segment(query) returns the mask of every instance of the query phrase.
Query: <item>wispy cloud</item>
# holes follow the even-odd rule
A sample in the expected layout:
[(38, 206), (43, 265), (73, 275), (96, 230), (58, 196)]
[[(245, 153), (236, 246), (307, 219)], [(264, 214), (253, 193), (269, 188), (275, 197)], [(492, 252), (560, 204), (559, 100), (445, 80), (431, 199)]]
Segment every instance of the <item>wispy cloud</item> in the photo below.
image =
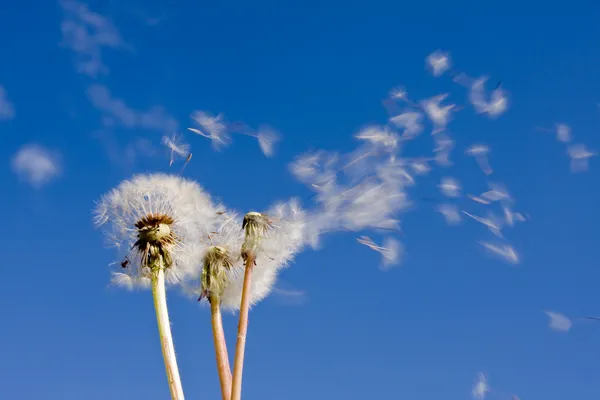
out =
[(137, 137), (124, 144), (120, 143), (117, 139), (111, 132), (104, 131), (100, 131), (93, 134), (101, 143), (105, 151), (110, 162), (120, 168), (127, 169), (131, 168), (137, 161), (143, 158), (148, 158), (156, 156), (158, 151), (148, 139), (141, 137)]
[(4, 87), (0, 84), (0, 120), (9, 120), (15, 118), (15, 110), (13, 105), (8, 99), (6, 91)]
[(279, 297), (281, 301), (288, 305), (297, 305), (297, 306), (305, 304), (308, 300), (308, 297), (305, 291), (297, 290), (289, 290), (275, 287), (272, 292), (278, 297)]
[(108, 73), (108, 68), (103, 61), (103, 48), (122, 49), (128, 48), (118, 30), (108, 18), (95, 12), (90, 11), (87, 5), (73, 0), (60, 0), (60, 4), (64, 12), (64, 18), (61, 24), (62, 40), (61, 45), (70, 49), (76, 53), (76, 67), (78, 72), (95, 78), (99, 75)]
[(105, 127), (110, 127), (118, 125), (132, 129), (143, 129), (164, 132), (170, 132), (175, 131), (178, 127), (177, 121), (165, 111), (163, 107), (159, 106), (153, 106), (147, 110), (141, 111), (133, 109), (126, 104), (124, 100), (112, 96), (111, 92), (106, 86), (99, 84), (93, 84), (87, 88), (87, 94), (94, 107), (103, 112), (103, 117), (102, 122)]
[(60, 155), (56, 152), (51, 151), (37, 144), (29, 144), (22, 147), (15, 155), (12, 160), (12, 169), (22, 181), (27, 182), (35, 188), (39, 188), (61, 175), (60, 159)]

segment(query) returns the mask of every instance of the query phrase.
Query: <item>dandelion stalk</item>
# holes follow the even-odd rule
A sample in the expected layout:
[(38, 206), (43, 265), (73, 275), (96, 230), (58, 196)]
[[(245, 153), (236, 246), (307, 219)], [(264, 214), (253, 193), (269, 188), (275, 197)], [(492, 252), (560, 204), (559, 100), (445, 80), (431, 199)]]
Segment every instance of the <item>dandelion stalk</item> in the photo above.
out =
[(224, 290), (227, 283), (227, 273), (232, 267), (232, 261), (226, 249), (218, 246), (212, 246), (208, 249), (204, 259), (204, 266), (201, 275), (201, 294), (199, 300), (206, 296), (211, 306), (211, 320), (218, 372), (223, 400), (229, 400), (231, 393), (231, 381), (232, 379), (223, 327), (220, 306), (221, 302), (220, 298)]
[(248, 318), (251, 295), (251, 286), (253, 269), (256, 264), (256, 253), (260, 245), (261, 240), (271, 225), (271, 221), (263, 214), (255, 212), (250, 212), (244, 217), (242, 228), (245, 229), (245, 240), (242, 246), (242, 257), (245, 262), (245, 270), (240, 308), (240, 313), (238, 325), (238, 332), (232, 382), (231, 400), (241, 400), (242, 379), (245, 353), (246, 338), (248, 325)]
[(184, 396), (176, 358), (171, 330), (169, 317), (166, 300), (165, 279), (164, 268), (158, 268), (152, 278), (152, 290), (162, 351), (170, 390), (172, 400), (184, 400)]
[(231, 395), (231, 384), (232, 378), (224, 332), (222, 322), (222, 317), (220, 307), (220, 302), (216, 296), (211, 296), (210, 300), (211, 308), (211, 316), (213, 336), (217, 362), (217, 366), (223, 400), (229, 400)]

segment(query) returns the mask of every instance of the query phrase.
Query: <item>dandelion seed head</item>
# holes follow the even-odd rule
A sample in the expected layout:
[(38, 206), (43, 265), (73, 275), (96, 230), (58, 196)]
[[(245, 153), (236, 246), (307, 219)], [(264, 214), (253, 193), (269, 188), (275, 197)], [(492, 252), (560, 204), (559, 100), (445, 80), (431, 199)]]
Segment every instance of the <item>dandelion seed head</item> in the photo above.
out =
[[(209, 196), (196, 183), (177, 176), (163, 174), (136, 175), (132, 179), (121, 182), (117, 187), (101, 197), (94, 212), (96, 225), (104, 227), (105, 232), (113, 244), (120, 251), (125, 268), (113, 276), (113, 282), (128, 287), (132, 287), (150, 279), (153, 269), (157, 268), (156, 261), (160, 260), (160, 267), (165, 269), (167, 281), (171, 283), (179, 282), (194, 262), (196, 247), (201, 245), (200, 238), (206, 235), (216, 223), (215, 209)], [(131, 279), (126, 279), (124, 275), (128, 275)]]
[[(256, 264), (252, 270), (251, 291), (251, 304), (255, 304), (265, 298), (272, 290), (276, 281), (279, 270), (287, 266), (304, 246), (306, 242), (306, 220), (307, 216), (297, 199), (291, 199), (290, 201), (276, 204), (265, 213), (256, 213), (263, 217), (267, 215), (277, 222), (270, 225), (270, 227), (261, 240), (260, 247), (256, 252)], [(239, 309), (243, 284), (244, 268), (242, 263), (235, 263), (228, 275), (228, 283), (221, 298), (221, 304), (224, 309), (233, 310)], [(243, 237), (240, 242), (244, 241)]]

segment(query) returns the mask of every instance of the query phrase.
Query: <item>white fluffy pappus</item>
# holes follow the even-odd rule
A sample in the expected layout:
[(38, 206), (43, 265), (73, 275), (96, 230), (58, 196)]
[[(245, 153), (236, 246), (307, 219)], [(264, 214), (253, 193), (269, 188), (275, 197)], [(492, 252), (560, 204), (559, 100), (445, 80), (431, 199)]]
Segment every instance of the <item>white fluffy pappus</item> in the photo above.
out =
[[(287, 202), (277, 204), (266, 213), (273, 221), (273, 226), (261, 242), (261, 249), (257, 252), (256, 265), (253, 269), (251, 285), (251, 304), (256, 304), (270, 294), (274, 286), (279, 271), (286, 266), (303, 247), (305, 242), (305, 232), (306, 216), (296, 198)], [(241, 300), (244, 272), (243, 262), (237, 261), (228, 276), (228, 283), (221, 298), (221, 308), (234, 311), (239, 309)], [(242, 222), (240, 218), (236, 217), (236, 224), (241, 236), (233, 230), (224, 231), (221, 239), (215, 238), (215, 244), (220, 246), (221, 241), (235, 243), (234, 248), (236, 247), (239, 254), (243, 240)]]
[[(186, 278), (186, 273), (191, 270), (190, 265), (197, 262), (196, 258), (198, 246), (207, 246), (208, 232), (214, 230), (218, 216), (210, 196), (196, 183), (178, 176), (163, 174), (136, 175), (132, 179), (122, 181), (117, 187), (101, 197), (94, 212), (96, 226), (105, 226), (105, 232), (119, 252), (121, 262), (129, 253), (131, 248), (138, 239), (138, 230), (135, 225), (141, 219), (148, 216), (166, 215), (174, 221), (169, 226), (176, 239), (175, 244), (169, 248), (173, 264), (164, 271), (168, 283), (177, 283)], [(148, 287), (150, 283), (149, 271), (147, 267), (143, 267), (139, 255), (133, 253), (127, 259), (127, 265), (113, 274), (112, 282), (117, 285), (128, 287)]]

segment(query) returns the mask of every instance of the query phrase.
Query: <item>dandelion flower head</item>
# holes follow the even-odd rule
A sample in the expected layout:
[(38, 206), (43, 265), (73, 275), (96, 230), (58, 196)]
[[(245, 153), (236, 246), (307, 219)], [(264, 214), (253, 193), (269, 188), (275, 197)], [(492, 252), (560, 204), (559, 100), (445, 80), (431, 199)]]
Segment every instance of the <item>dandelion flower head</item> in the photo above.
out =
[(192, 269), (188, 266), (195, 262), (196, 247), (205, 245), (202, 238), (206, 238), (217, 222), (217, 214), (210, 198), (197, 183), (177, 176), (163, 174), (136, 175), (130, 180), (122, 181), (118, 187), (103, 195), (95, 211), (95, 219), (96, 225), (105, 227), (105, 231), (121, 253), (121, 271), (113, 273), (113, 283), (131, 288), (135, 286), (148, 286), (155, 268), (164, 268), (167, 282), (176, 283), (184, 279), (187, 271)]

